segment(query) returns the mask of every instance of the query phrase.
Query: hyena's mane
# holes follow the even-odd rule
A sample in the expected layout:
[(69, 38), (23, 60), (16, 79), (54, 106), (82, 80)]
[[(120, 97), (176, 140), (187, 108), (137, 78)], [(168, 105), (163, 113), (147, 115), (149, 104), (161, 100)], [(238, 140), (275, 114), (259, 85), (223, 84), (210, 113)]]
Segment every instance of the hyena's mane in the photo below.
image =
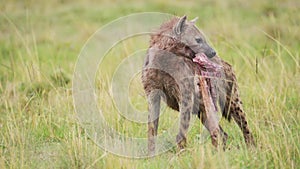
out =
[(175, 38), (173, 31), (174, 28), (178, 22), (180, 18), (176, 17), (175, 17), (170, 20), (162, 24), (158, 30), (151, 34), (150, 41), (150, 47), (156, 47), (159, 49), (168, 51), (173, 53), (178, 56), (182, 56), (184, 57), (193, 58), (195, 55), (195, 53), (186, 45)]

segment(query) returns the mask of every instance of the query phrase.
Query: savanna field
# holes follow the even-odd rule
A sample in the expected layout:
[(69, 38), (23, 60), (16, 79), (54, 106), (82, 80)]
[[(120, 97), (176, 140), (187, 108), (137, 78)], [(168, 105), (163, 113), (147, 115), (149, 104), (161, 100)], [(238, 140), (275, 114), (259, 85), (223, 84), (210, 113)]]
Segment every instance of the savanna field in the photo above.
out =
[[(12, 0), (0, 2), (0, 168), (106, 168), (110, 169), (123, 168), (143, 168), (147, 169), (166, 168), (268, 168), (280, 168), (295, 169), (300, 168), (300, 34), (300, 2), (293, 0), (262, 1), (206, 0), (196, 2), (174, 1), (169, 0), (145, 2), (141, 1), (71, 1), (67, 0), (39, 1), (22, 1)], [(246, 148), (241, 131), (233, 121), (229, 123), (223, 119), (220, 123), (229, 136), (226, 151), (218, 150), (211, 145), (210, 140), (200, 144), (199, 133), (203, 128), (199, 120), (192, 125), (187, 137), (188, 141), (186, 150), (178, 154), (176, 147), (156, 157), (143, 159), (136, 159), (121, 157), (105, 151), (96, 145), (77, 120), (73, 103), (72, 82), (73, 74), (80, 51), (90, 36), (100, 28), (114, 19), (137, 12), (162, 12), (180, 16), (186, 15), (191, 19), (198, 16), (197, 26), (201, 29), (222, 58), (233, 65), (239, 84), (241, 96), (249, 125), (257, 143), (256, 147)], [(121, 116), (115, 108), (110, 89), (113, 74), (119, 63), (138, 49), (147, 48), (149, 39), (145, 36), (125, 40), (107, 53), (97, 73), (95, 84), (98, 106), (109, 124), (119, 132), (127, 136), (147, 137), (147, 125), (134, 123)], [(147, 103), (140, 79), (140, 72), (131, 79), (129, 90), (130, 103), (138, 110), (147, 110)], [(158, 132), (163, 133), (180, 114), (166, 108), (160, 119)]]

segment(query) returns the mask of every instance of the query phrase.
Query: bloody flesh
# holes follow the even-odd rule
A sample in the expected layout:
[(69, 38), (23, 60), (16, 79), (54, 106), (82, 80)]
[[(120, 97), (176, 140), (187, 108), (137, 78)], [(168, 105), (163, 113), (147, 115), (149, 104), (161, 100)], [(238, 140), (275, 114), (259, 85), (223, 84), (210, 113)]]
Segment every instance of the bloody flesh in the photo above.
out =
[(197, 74), (199, 78), (199, 84), (205, 109), (205, 114), (207, 121), (211, 124), (206, 124), (206, 127), (211, 131), (215, 130), (211, 127), (217, 126), (217, 106), (215, 101), (216, 99), (215, 87), (214, 86), (211, 79), (213, 75), (218, 75), (221, 67), (208, 59), (206, 55), (203, 53), (199, 54), (196, 54), (196, 57), (192, 60), (199, 65), (199, 70), (198, 68)]

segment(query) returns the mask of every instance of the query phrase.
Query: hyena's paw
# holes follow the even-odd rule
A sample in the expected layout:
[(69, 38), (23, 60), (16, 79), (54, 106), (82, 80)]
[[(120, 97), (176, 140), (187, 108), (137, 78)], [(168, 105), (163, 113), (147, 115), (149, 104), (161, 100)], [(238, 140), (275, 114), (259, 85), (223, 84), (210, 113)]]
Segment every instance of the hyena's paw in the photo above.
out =
[(247, 147), (256, 147), (256, 143), (252, 134), (250, 133), (246, 135), (245, 136), (245, 140)]
[(221, 129), (217, 129), (211, 133), (211, 137), (212, 145), (216, 148), (222, 148), (224, 152), (226, 150), (226, 146), (228, 138), (228, 134), (226, 132), (225, 133), (221, 127), (219, 128)]
[(186, 139), (187, 138), (181, 135), (179, 133), (176, 138), (177, 145), (179, 150), (180, 150), (185, 148), (187, 143)]

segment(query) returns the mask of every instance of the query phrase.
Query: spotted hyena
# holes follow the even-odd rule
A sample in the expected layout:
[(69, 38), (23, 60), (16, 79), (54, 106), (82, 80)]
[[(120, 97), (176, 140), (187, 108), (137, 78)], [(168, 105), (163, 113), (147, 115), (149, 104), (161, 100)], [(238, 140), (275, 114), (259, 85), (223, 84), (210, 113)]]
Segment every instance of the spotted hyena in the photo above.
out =
[(189, 125), (191, 114), (197, 114), (201, 121), (209, 131), (211, 135), (213, 145), (218, 146), (217, 138), (222, 137), (224, 147), (228, 136), (222, 129), (220, 125), (212, 122), (215, 118), (208, 119), (206, 114), (198, 79), (197, 72), (209, 72), (209, 65), (212, 69), (216, 68), (212, 65), (220, 65), (222, 75), (218, 78), (211, 79), (210, 88), (214, 88), (215, 93), (213, 99), (222, 113), (222, 116), (229, 120), (233, 117), (243, 133), (246, 144), (254, 144), (253, 137), (248, 127), (244, 112), (242, 108), (242, 103), (239, 94), (236, 77), (230, 64), (227, 63), (217, 56), (215, 50), (209, 46), (204, 36), (195, 25), (196, 19), (188, 21), (186, 16), (179, 18), (176, 17), (167, 22), (162, 24), (160, 28), (155, 33), (151, 35), (150, 45), (145, 60), (142, 73), (142, 81), (147, 98), (149, 110), (148, 123), (148, 151), (153, 154), (155, 151), (155, 137), (157, 133), (160, 110), (160, 101), (162, 100), (171, 108), (180, 112), (180, 125), (176, 140), (179, 148), (184, 148), (186, 141), (186, 135)]

